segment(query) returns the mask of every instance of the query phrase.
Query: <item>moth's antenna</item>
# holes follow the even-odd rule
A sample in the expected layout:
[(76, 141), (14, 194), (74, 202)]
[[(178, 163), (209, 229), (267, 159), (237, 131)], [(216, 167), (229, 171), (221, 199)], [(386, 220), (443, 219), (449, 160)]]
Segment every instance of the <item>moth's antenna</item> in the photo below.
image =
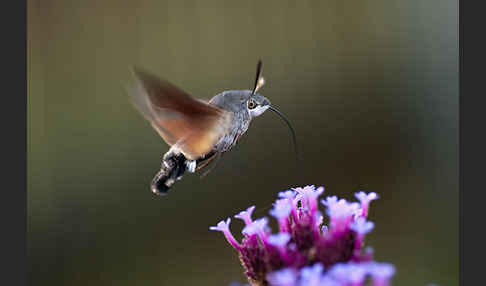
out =
[(257, 90), (263, 86), (263, 85), (265, 81), (264, 81), (263, 77), (259, 76), (261, 75), (262, 66), (262, 62), (263, 61), (259, 60), (257, 65), (257, 69), (255, 81), (253, 90), (250, 96), (253, 96)]

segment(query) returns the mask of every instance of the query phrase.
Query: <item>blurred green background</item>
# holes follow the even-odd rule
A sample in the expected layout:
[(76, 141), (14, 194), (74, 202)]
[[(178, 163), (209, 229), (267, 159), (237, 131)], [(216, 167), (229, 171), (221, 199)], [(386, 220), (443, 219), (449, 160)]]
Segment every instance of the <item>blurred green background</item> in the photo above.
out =
[[(330, 1), (82, 1), (28, 0), (28, 245), (30, 282), (35, 285), (226, 285), (233, 281), (245, 281), (237, 256), (220, 234), (208, 230), (209, 226), (253, 204), (257, 206), (256, 216), (265, 216), (278, 191), (307, 184), (325, 185), (327, 195), (338, 195), (350, 199), (356, 190), (377, 191), (382, 199), (372, 203), (370, 217), (377, 225), (365, 243), (374, 247), (377, 260), (393, 262), (398, 269), (393, 285), (458, 285), (458, 30), (457, 1), (422, 0)], [(129, 102), (124, 88), (130, 81), (129, 65), (136, 64), (164, 77), (199, 98), (208, 98), (226, 89), (250, 89), (258, 58), (263, 59), (263, 72), (267, 82), (261, 92), (285, 113), (294, 125), (305, 162), (296, 167), (288, 129), (270, 112), (255, 120), (239, 145), (225, 156), (216, 170), (203, 180), (191, 174), (175, 185), (168, 197), (155, 197), (148, 189), (150, 181), (159, 168), (161, 155), (169, 149)], [(234, 221), (232, 231), (239, 236), (242, 224)]]

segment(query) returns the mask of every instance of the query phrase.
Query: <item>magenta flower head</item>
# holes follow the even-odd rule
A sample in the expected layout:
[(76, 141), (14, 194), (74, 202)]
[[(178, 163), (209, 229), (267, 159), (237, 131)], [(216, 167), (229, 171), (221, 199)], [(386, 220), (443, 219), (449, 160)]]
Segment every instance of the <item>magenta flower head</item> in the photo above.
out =
[[(377, 194), (360, 192), (355, 195), (359, 202), (350, 202), (332, 195), (321, 201), (326, 208), (324, 213), (319, 210), (319, 197), (324, 193), (324, 188), (310, 185), (291, 189), (278, 193), (278, 197), (269, 213), (278, 221), (279, 231), (273, 234), (265, 217), (253, 220), (251, 216), (256, 206), (251, 207), (234, 216), (246, 222), (242, 231), (243, 237), (241, 243), (234, 238), (229, 229), (230, 219), (221, 222), (209, 229), (223, 232), (226, 239), (237, 251), (250, 285), (255, 286), (267, 285), (272, 286), (365, 286), (365, 281), (370, 280), (372, 286), (389, 286), (396, 269), (391, 264), (375, 262), (369, 247), (362, 251), (365, 236), (374, 229), (374, 223), (366, 219), (370, 201), (378, 198)], [(327, 214), (328, 220), (322, 215)], [(323, 223), (329, 221), (328, 226)]]

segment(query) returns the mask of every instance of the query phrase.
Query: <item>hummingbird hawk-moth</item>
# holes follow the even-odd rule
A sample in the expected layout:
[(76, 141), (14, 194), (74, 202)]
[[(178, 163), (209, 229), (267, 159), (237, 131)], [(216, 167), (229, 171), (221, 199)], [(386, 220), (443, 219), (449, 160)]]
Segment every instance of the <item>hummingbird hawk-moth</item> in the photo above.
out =
[(170, 147), (163, 157), (160, 171), (156, 174), (151, 183), (151, 191), (158, 195), (166, 194), (174, 183), (182, 178), (186, 171), (193, 173), (204, 170), (203, 177), (207, 174), (216, 166), (222, 155), (233, 147), (247, 130), (252, 119), (262, 114), (269, 108), (286, 122), (292, 134), (293, 143), (296, 149), (295, 133), (290, 123), (282, 113), (272, 106), (269, 100), (257, 92), (265, 82), (261, 74), (262, 62), (258, 61), (257, 72), (253, 90), (228, 90), (214, 96), (208, 102), (194, 98), (179, 88), (165, 80), (157, 77), (145, 70), (135, 67), (132, 70), (137, 83), (134, 90), (130, 94), (132, 102), (162, 138)]

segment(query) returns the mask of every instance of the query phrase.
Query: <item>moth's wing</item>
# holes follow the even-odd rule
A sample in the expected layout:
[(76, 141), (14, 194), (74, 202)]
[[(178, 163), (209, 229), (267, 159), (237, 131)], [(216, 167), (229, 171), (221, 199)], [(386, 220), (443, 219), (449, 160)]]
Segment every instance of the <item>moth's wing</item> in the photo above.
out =
[(137, 80), (137, 87), (131, 94), (132, 101), (137, 108), (151, 124), (163, 139), (171, 146), (177, 144), (178, 147), (188, 159), (194, 160), (209, 152), (217, 141), (226, 131), (229, 126), (230, 118), (229, 113), (217, 107), (192, 97), (185, 92), (170, 83), (151, 74), (139, 68), (133, 68), (133, 72)]

